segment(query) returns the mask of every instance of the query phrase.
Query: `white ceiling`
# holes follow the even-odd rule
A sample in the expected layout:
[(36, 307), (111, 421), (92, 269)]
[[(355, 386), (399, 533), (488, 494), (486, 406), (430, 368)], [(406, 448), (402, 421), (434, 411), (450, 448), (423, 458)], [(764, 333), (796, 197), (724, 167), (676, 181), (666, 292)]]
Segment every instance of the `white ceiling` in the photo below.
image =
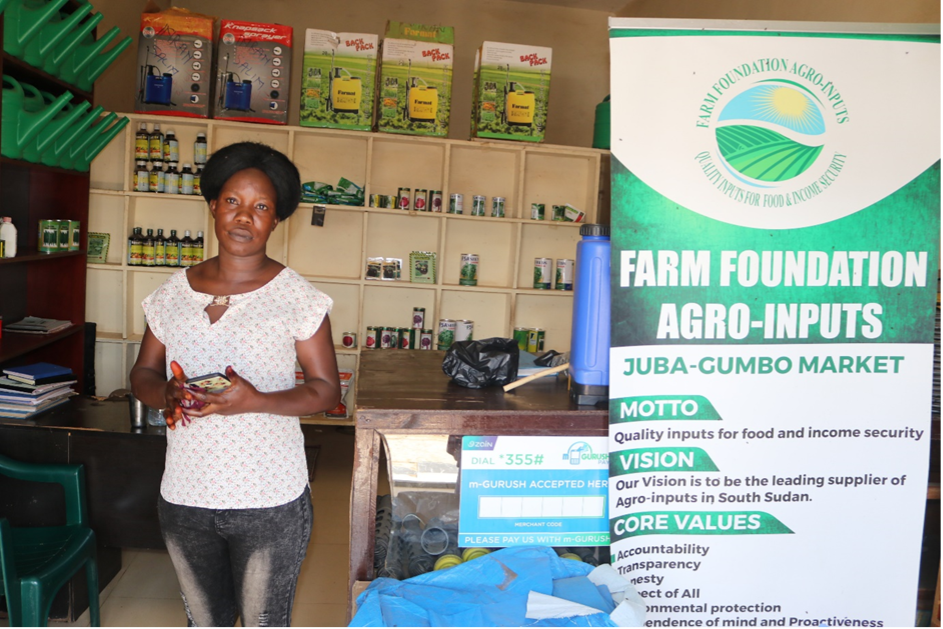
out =
[(630, 2), (630, 0), (512, 0), (514, 1), (535, 4), (553, 5), (581, 9), (600, 11), (611, 14), (615, 14)]

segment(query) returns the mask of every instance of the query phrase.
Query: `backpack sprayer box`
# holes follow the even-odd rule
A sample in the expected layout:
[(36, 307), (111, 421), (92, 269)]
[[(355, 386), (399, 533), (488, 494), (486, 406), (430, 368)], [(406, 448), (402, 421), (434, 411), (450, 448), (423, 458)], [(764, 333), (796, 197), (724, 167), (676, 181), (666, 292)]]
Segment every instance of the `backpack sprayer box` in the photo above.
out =
[(551, 48), (492, 42), (484, 42), (476, 54), (474, 96), (471, 133), (473, 137), (505, 139), (539, 142), (544, 140), (546, 128), (551, 70)]
[(287, 125), (292, 39), (293, 30), (291, 26), (223, 20), (220, 26), (217, 50), (216, 79), (213, 118), (218, 119)]
[(304, 126), (364, 130), (372, 130), (379, 35), (358, 33), (336, 33), (324, 30), (306, 29), (302, 75), (302, 91), (300, 117), (300, 124)]
[(437, 27), (389, 22), (381, 49), (379, 77), (377, 92), (378, 108), (377, 129), (382, 132), (435, 136), (447, 136), (449, 127), (454, 35), (452, 27)]
[(206, 118), (210, 115), (212, 77), (211, 70), (213, 47), (213, 33), (215, 18), (174, 7), (162, 12), (153, 2), (148, 2), (142, 15), (138, 52), (138, 82), (134, 108), (136, 113)]

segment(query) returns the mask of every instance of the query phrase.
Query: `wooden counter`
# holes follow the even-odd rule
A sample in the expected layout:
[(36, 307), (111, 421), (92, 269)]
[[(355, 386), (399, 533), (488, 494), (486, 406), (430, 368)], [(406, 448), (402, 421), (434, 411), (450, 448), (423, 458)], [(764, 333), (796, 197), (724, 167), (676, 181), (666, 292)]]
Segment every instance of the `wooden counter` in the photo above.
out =
[(356, 441), (350, 505), (350, 555), (348, 615), (353, 608), (353, 589), (355, 582), (372, 580), (375, 574), (373, 562), (377, 483), (382, 434), (435, 434), (455, 436), (475, 435), (604, 436), (608, 435), (608, 410), (604, 408), (577, 406), (569, 400), (566, 377), (540, 379), (507, 393), (499, 387), (468, 389), (455, 384), (441, 370), (444, 351), (371, 350), (362, 352), (356, 388)]

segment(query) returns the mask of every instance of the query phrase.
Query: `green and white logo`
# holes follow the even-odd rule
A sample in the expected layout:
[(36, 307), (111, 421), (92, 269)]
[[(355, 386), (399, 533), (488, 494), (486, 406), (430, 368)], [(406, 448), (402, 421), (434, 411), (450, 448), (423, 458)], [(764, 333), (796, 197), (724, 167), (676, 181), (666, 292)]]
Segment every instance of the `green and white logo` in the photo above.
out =
[(808, 89), (793, 81), (769, 79), (758, 82), (734, 97), (720, 110), (715, 129), (715, 135), (722, 163), (732, 177), (749, 186), (760, 188), (771, 188), (791, 180), (807, 171), (821, 155), (825, 144), (826, 128), (818, 97)]

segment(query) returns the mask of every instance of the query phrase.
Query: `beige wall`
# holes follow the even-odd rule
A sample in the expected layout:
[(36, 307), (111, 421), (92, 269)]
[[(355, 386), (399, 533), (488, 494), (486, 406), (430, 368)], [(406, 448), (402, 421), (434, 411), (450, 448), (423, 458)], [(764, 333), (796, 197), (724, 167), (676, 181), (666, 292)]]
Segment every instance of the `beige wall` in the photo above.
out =
[[(314, 28), (341, 31), (382, 33), (388, 19), (429, 24), (449, 25), (455, 27), (455, 54), (450, 138), (468, 139), (474, 54), (481, 41), (488, 40), (553, 47), (552, 77), (546, 142), (586, 147), (591, 146), (595, 106), (609, 93), (608, 12), (499, 0), (336, 0), (178, 0), (175, 5), (222, 18), (285, 24), (294, 27), (294, 47), (292, 65), (292, 82), (300, 76), (304, 28)], [(131, 111), (137, 75), (134, 61), (143, 0), (94, 0), (94, 5), (104, 16), (99, 33), (117, 24), (123, 33), (134, 37), (133, 51), (125, 52), (96, 83), (96, 102), (109, 111)], [(292, 87), (289, 124), (298, 125), (299, 89)], [(169, 1), (158, 3), (166, 8)]]
[(718, 19), (860, 22), (895, 23), (940, 23), (940, 0), (699, 0), (630, 0), (617, 15), (624, 17)]

